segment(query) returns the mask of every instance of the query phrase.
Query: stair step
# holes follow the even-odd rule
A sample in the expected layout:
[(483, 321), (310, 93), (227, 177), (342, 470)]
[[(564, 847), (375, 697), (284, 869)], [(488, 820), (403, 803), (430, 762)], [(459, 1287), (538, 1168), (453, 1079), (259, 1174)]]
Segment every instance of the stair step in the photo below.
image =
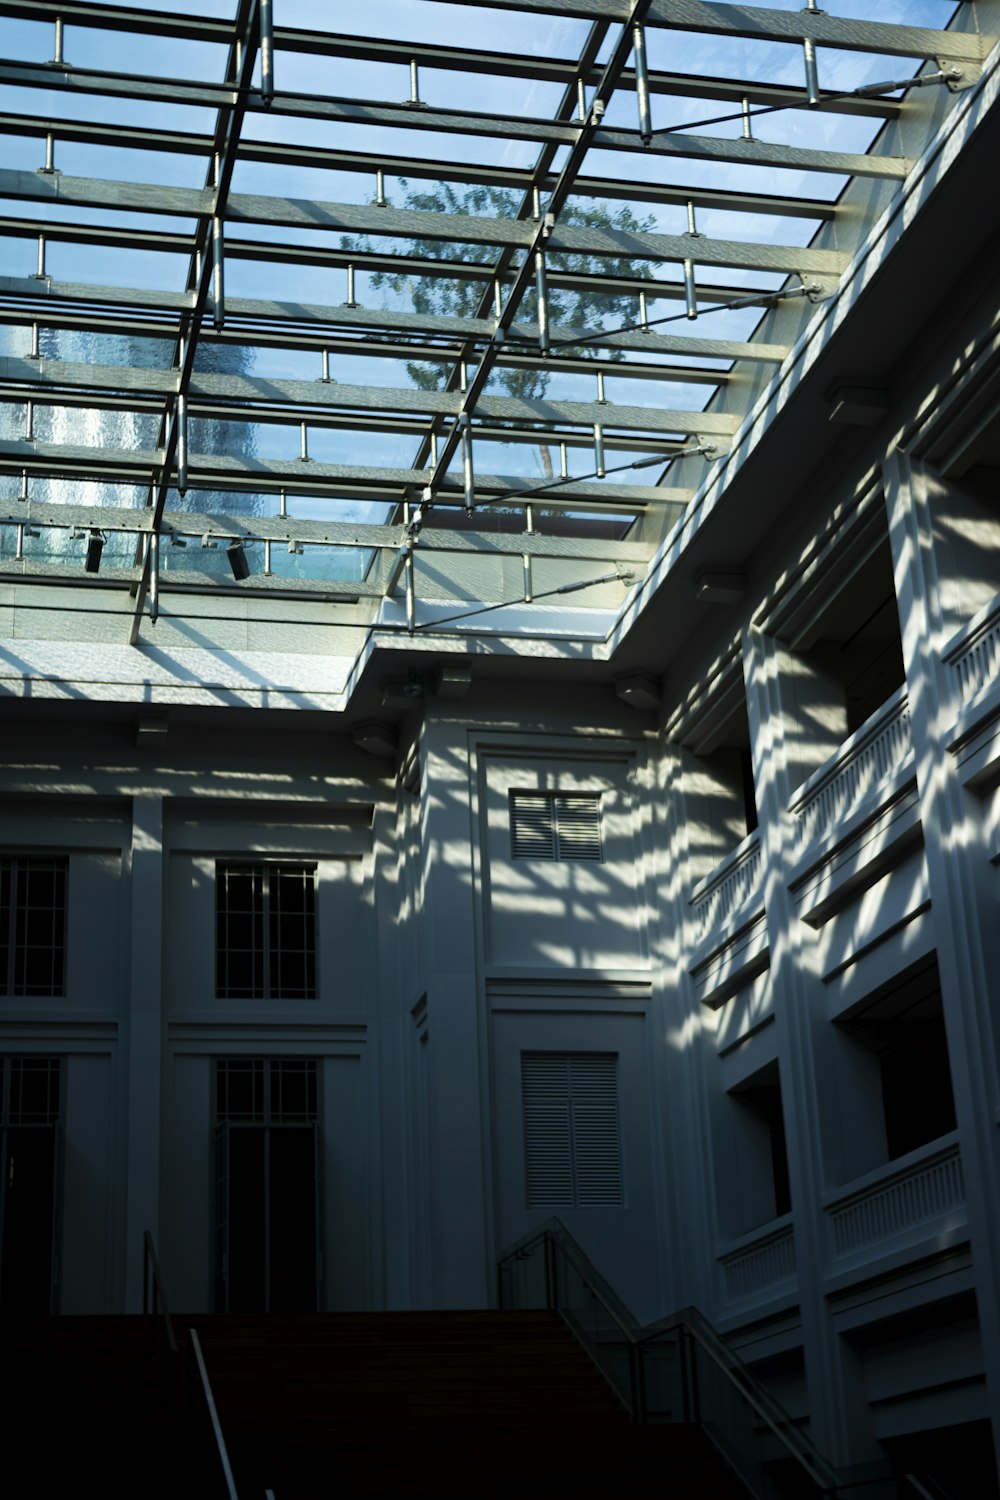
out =
[(681, 1426), (637, 1427), (563, 1324), (550, 1313), (438, 1312), (250, 1317), (196, 1314), (174, 1318), (179, 1343), (177, 1400), (170, 1401), (149, 1320), (125, 1317), (57, 1319), (0, 1331), (0, 1387), (14, 1473), (20, 1453), (33, 1480), (23, 1493), (71, 1494), (80, 1473), (100, 1473), (107, 1500), (184, 1495), (189, 1500), (218, 1495), (218, 1459), (209, 1441), (200, 1393), (192, 1382), (188, 1329), (198, 1330), (242, 1495), (260, 1497), (269, 1485), (280, 1500), (345, 1500), (354, 1497), (549, 1496), (571, 1491), (583, 1495), (655, 1495), (665, 1500), (738, 1500), (743, 1494), (699, 1431)]

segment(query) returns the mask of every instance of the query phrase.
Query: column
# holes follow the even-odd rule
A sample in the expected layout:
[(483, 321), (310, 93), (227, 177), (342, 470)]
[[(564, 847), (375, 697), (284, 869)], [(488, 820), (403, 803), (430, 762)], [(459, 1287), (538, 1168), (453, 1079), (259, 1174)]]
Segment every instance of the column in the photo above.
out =
[[(949, 616), (939, 533), (933, 512), (946, 499), (944, 482), (931, 470), (898, 451), (891, 454), (885, 468), (886, 498), (911, 715), (920, 809), (961, 1153), (983, 1354), (992, 1410), (1000, 1413), (1000, 1158), (997, 1047), (991, 1015), (1000, 982), (1000, 945), (995, 876), (989, 864), (983, 806), (977, 794), (962, 785), (948, 742), (958, 714), (958, 684), (941, 655), (956, 625)], [(1000, 1428), (994, 1423), (995, 1440), (1000, 1451)]]
[(160, 1189), (161, 1080), (163, 1025), (162, 1007), (163, 843), (163, 802), (160, 796), (144, 795), (133, 799), (133, 823), (130, 856), (130, 980), (126, 1059), (127, 1071), (126, 1234), (125, 1257), (126, 1272), (125, 1311), (138, 1312), (142, 1308), (143, 1233), (149, 1229), (158, 1248)]

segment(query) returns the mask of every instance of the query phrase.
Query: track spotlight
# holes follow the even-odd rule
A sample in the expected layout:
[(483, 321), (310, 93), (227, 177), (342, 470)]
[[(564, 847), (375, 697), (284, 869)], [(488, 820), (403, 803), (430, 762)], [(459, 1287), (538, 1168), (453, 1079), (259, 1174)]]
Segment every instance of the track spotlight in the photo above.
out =
[(226, 550), (228, 559), (235, 579), (240, 580), (246, 579), (250, 573), (250, 568), (242, 540), (236, 538), (228, 545)]
[(85, 571), (95, 574), (99, 572), (105, 541), (104, 535), (97, 529), (91, 529), (88, 540), (85, 562)]

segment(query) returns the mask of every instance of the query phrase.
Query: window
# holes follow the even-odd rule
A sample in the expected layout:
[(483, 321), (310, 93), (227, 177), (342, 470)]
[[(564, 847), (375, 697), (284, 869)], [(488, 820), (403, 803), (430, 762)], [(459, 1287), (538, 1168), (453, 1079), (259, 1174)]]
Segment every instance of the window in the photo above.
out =
[(619, 1126), (616, 1054), (589, 1053), (522, 1053), (521, 1061), (527, 1207), (576, 1207), (621, 1206), (623, 1199)]
[(0, 994), (15, 996), (48, 996), (65, 994), (66, 857), (0, 856)]
[(314, 1123), (317, 1119), (317, 1069), (315, 1059), (293, 1059), (231, 1058), (217, 1061), (217, 1119), (221, 1122), (255, 1125), (296, 1125)]
[(509, 795), (512, 858), (601, 861), (600, 794), (512, 790)]
[(218, 863), (216, 869), (217, 913), (217, 995), (222, 998), (311, 999), (316, 998), (315, 869), (304, 865)]
[(0, 1057), (0, 1125), (19, 1126), (50, 1126), (59, 1120), (61, 1066), (59, 1058), (46, 1056)]

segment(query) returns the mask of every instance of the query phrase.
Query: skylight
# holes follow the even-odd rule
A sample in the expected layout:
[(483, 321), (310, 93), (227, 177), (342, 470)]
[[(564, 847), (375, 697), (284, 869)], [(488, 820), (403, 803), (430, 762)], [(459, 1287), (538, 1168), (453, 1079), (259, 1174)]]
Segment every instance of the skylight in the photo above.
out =
[[(855, 247), (851, 189), (887, 201), (909, 170), (900, 125), (912, 117), (931, 127), (981, 48), (952, 0), (891, 0), (872, 11), (854, 0), (737, 5), (685, 0), (495, 0), (490, 5), (390, 0), (351, 10), (312, 0), (200, 0), (170, 5), (0, 0), (3, 275), (0, 294), (0, 577), (87, 587), (137, 639), (163, 609), (181, 617), (203, 593), (354, 603), (362, 624), (396, 612), (411, 629), (452, 601), (533, 604), (565, 587), (598, 609), (621, 601), (642, 548), (668, 531), (819, 301), (832, 295)], [(233, 576), (232, 540), (241, 539), (248, 576)], [(904, 89), (918, 73), (936, 87)]]

